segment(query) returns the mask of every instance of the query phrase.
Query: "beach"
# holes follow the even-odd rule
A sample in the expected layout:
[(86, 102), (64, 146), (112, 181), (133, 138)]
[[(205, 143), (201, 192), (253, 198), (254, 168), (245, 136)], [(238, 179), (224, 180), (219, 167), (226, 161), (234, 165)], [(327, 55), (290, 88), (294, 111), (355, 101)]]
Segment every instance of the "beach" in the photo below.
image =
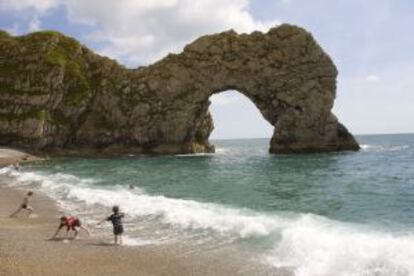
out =
[[(41, 193), (35, 193), (31, 203), (35, 210), (35, 215), (29, 218), (24, 210), (15, 218), (8, 217), (20, 203), (25, 194), (24, 190), (7, 187), (7, 177), (0, 177), (0, 275), (287, 275), (284, 273), (276, 274), (259, 267), (253, 267), (246, 263), (228, 262), (229, 258), (225, 258), (220, 254), (212, 254), (208, 252), (197, 252), (193, 254), (180, 249), (180, 245), (155, 245), (125, 246), (114, 246), (110, 243), (110, 239), (102, 240), (94, 238), (94, 226), (88, 225), (92, 233), (92, 237), (87, 237), (84, 232), (80, 231), (80, 239), (68, 242), (61, 240), (49, 240), (58, 226), (59, 218), (63, 213), (52, 199)], [(14, 151), (1, 149), (2, 165), (12, 164), (26, 157), (30, 160), (37, 160), (38, 158)], [(112, 233), (108, 232), (108, 237), (112, 238)]]
[(8, 148), (0, 148), (0, 167), (14, 164), (19, 163), (24, 163), (31, 162), (39, 160), (43, 159), (21, 151)]
[[(358, 137), (363, 149), (359, 152), (272, 156), (267, 153), (268, 139), (227, 140), (215, 141), (217, 152), (213, 154), (158, 156), (125, 155), (114, 158), (53, 156), (37, 162), (24, 163), (18, 171), (11, 166), (0, 168), (0, 268), (0, 275), (186, 275), (294, 275), (298, 276), (365, 275), (398, 276), (414, 274), (414, 216), (412, 200), (414, 193), (414, 173), (412, 163), (414, 151), (413, 134), (398, 135), (371, 135)], [(91, 232), (91, 238), (80, 232), (80, 239), (68, 243), (48, 240), (54, 233), (63, 214), (77, 216)], [(123, 247), (113, 247), (112, 225), (108, 222), (98, 227), (97, 222), (110, 215), (113, 205), (118, 205), (125, 214), (124, 223)], [(35, 192), (32, 203), (37, 217), (26, 218), (24, 214), (15, 219), (7, 218), (20, 204), (25, 193), (30, 190)]]

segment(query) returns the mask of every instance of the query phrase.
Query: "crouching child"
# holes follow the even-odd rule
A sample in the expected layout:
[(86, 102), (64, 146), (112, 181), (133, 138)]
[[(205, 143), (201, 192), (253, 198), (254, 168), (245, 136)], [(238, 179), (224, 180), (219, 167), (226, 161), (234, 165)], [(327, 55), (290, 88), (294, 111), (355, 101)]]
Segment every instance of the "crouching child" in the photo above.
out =
[(73, 239), (76, 239), (78, 234), (78, 228), (84, 230), (90, 237), (90, 234), (88, 230), (85, 226), (83, 226), (79, 218), (72, 216), (66, 217), (68, 216), (62, 216), (60, 219), (60, 224), (57, 229), (55, 233), (52, 237), (51, 239), (56, 239), (60, 231), (63, 227), (66, 227), (66, 238), (69, 238), (69, 232), (70, 230), (74, 231), (74, 234)]

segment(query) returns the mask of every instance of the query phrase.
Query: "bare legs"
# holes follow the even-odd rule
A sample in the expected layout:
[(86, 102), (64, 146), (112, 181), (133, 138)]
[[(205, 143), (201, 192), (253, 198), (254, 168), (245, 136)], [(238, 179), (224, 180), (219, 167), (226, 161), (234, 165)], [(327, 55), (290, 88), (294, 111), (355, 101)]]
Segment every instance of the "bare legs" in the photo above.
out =
[(114, 235), (114, 244), (117, 245), (122, 245), (122, 236), (121, 234), (119, 235)]
[(30, 206), (25, 207), (27, 208), (22, 208), (20, 205), (19, 208), (8, 217), (15, 217), (21, 210), (26, 209), (28, 212), (27, 216), (30, 216), (32, 214), (33, 210), (34, 209)]
[(20, 207), (16, 210), (16, 211), (12, 213), (9, 217), (14, 217), (24, 208)]
[(29, 205), (26, 209), (28, 212), (28, 216), (30, 216), (32, 214), (33, 210), (34, 209), (30, 206)]
[(82, 229), (86, 232), (89, 237), (90, 235), (90, 233), (88, 229), (82, 225), (81, 224), (80, 229)]

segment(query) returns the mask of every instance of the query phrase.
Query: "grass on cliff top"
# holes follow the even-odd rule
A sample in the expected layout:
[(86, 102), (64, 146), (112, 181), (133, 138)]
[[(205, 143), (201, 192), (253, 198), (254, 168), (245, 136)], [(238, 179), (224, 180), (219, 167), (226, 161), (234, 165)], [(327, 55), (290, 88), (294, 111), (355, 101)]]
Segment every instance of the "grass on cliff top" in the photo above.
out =
[[(65, 93), (63, 100), (64, 104), (73, 106), (81, 104), (83, 100), (87, 99), (91, 93), (90, 84), (88, 80), (86, 68), (86, 62), (82, 54), (82, 45), (76, 40), (55, 31), (43, 31), (31, 33), (23, 36), (14, 37), (3, 31), (0, 31), (0, 47), (7, 53), (4, 61), (0, 61), (0, 73), (7, 75), (17, 75), (26, 72), (17, 72), (19, 59), (25, 62), (24, 55), (29, 57), (38, 56), (40, 61), (36, 65), (39, 67), (48, 65), (61, 68), (65, 73), (63, 83), (68, 85), (67, 93)], [(20, 91), (12, 91), (17, 94)], [(10, 59), (6, 57), (10, 55)], [(14, 58), (16, 55), (18, 59)]]
[(77, 54), (80, 50), (82, 46), (79, 42), (72, 38), (67, 37), (60, 33), (55, 31), (42, 31), (40, 32), (36, 32), (15, 38), (21, 45), (25, 47), (34, 52), (46, 54), (47, 61), (54, 65), (57, 65), (63, 67), (70, 61), (77, 62)]
[(0, 30), (0, 39), (4, 39), (11, 38), (10, 34), (7, 32), (3, 30)]

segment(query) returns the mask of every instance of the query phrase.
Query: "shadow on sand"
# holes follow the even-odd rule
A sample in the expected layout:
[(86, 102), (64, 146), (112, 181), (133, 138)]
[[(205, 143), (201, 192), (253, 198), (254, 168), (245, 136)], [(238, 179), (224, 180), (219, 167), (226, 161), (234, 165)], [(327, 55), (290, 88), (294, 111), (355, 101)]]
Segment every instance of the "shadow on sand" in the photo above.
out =
[(99, 241), (95, 242), (91, 242), (87, 243), (87, 245), (94, 246), (112, 247), (117, 247), (120, 245), (114, 245), (116, 244), (102, 241)]

